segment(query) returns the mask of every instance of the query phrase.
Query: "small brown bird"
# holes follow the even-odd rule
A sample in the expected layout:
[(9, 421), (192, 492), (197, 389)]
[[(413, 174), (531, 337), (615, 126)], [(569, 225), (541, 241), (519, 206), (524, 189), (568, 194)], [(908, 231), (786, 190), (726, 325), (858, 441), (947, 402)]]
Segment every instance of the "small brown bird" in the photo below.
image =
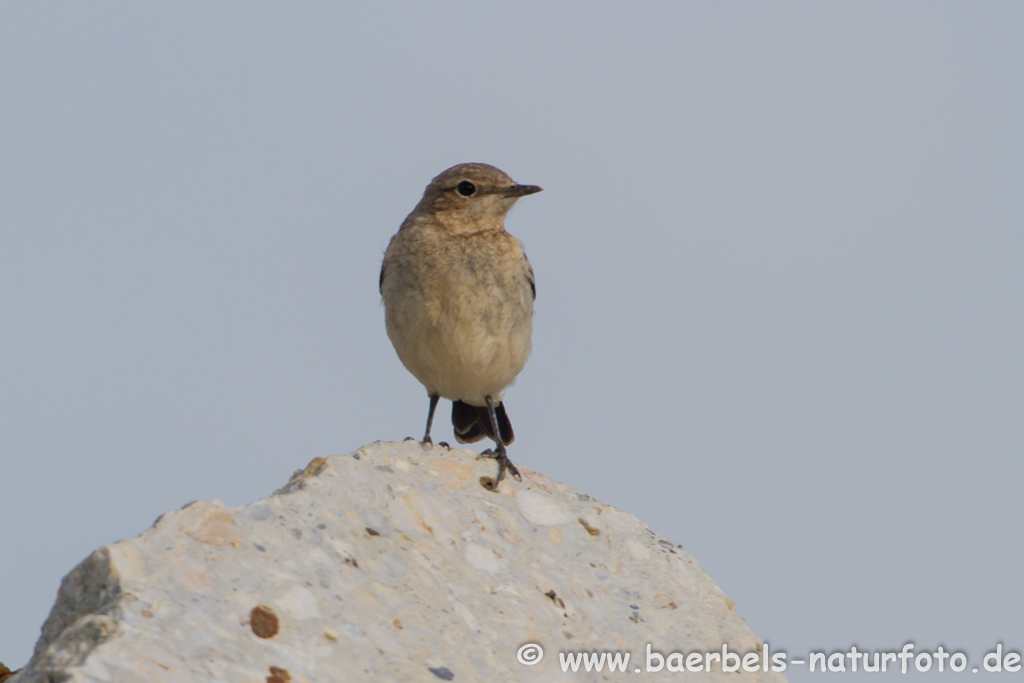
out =
[(387, 332), (403, 365), (425, 386), (430, 400), (424, 443), (429, 444), (432, 421), (440, 396), (453, 401), (452, 422), (457, 441), (468, 444), (489, 436), (496, 443), (496, 451), (484, 451), (497, 459), (499, 467), (494, 487), (509, 473), (521, 480), (505, 449), (515, 438), (501, 396), (523, 368), (531, 350), (532, 312), (536, 292), (534, 274), (520, 242), (504, 229), (504, 217), (519, 197), (542, 191), (538, 186), (516, 184), (507, 174), (489, 164), (469, 163), (452, 167), (431, 180), (421, 200), (390, 241), (383, 260), (379, 285), (385, 308)]

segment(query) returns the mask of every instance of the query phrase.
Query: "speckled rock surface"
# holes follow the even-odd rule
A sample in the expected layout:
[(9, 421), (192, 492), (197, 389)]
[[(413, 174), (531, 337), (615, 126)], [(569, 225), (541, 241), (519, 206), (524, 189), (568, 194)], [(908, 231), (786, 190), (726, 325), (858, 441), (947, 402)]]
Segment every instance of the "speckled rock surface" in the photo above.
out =
[[(371, 444), (350, 455), (315, 460), (274, 495), (241, 508), (227, 508), (218, 501), (199, 502), (164, 515), (142, 536), (97, 550), (66, 577), (30, 664), (9, 683), (53, 681), (325, 681), (568, 681), (636, 678), (680, 680), (680, 673), (647, 671), (646, 644), (661, 654), (721, 651), (756, 654), (761, 643), (733, 610), (733, 604), (688, 554), (652, 532), (633, 516), (522, 467), (524, 481), (503, 483), (498, 494), (481, 487), (480, 477), (494, 473), (494, 461), (477, 459), (474, 452), (425, 446), (411, 442)], [(560, 653), (630, 652), (627, 672), (562, 671)], [(686, 673), (682, 679), (784, 681), (781, 675), (761, 670), (725, 673), (713, 662), (712, 672)], [(522, 664), (516, 654), (529, 643), (541, 645), (545, 654), (533, 664)]]

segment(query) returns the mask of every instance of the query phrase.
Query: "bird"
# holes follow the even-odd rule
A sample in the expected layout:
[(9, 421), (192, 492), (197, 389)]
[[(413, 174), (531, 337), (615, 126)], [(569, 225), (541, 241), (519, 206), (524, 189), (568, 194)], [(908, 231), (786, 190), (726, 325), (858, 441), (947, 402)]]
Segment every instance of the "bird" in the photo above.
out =
[(524, 367), (531, 350), (532, 319), (536, 290), (535, 276), (520, 241), (504, 229), (505, 216), (519, 198), (542, 191), (540, 186), (519, 184), (499, 168), (483, 163), (461, 163), (440, 173), (428, 184), (421, 199), (388, 243), (380, 270), (379, 289), (383, 301), (387, 334), (404, 366), (425, 387), (430, 401), (423, 444), (432, 445), (430, 433), (439, 398), (452, 400), (452, 426), (458, 443), (472, 443), (488, 437), (496, 444), (482, 453), (496, 458), (498, 475), (483, 484), (495, 491), (507, 472), (520, 481), (520, 473), (508, 456), (506, 447), (514, 441), (514, 433), (501, 395)]

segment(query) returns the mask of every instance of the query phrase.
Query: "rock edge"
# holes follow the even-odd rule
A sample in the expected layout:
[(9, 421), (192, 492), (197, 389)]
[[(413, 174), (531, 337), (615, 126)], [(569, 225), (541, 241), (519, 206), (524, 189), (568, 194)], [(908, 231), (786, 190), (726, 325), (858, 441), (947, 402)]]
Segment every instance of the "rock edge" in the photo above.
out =
[[(65, 681), (366, 681), (389, 680), (604, 680), (628, 675), (645, 666), (645, 645), (661, 653), (721, 651), (723, 643), (740, 655), (760, 651), (762, 644), (735, 612), (733, 603), (685, 551), (653, 533), (634, 516), (523, 467), (523, 482), (505, 482), (496, 494), (480, 484), (495, 466), (471, 451), (429, 447), (416, 442), (376, 442), (346, 456), (315, 459), (272, 496), (235, 509), (216, 501), (197, 502), (166, 514), (141, 536), (98, 549), (65, 577), (30, 663), (5, 683)], [(628, 673), (562, 672), (558, 652), (630, 652)], [(697, 674), (703, 680), (785, 681), (783, 675), (767, 671), (726, 673), (719, 670)], [(516, 659), (521, 647), (540, 644), (547, 654), (529, 666)]]

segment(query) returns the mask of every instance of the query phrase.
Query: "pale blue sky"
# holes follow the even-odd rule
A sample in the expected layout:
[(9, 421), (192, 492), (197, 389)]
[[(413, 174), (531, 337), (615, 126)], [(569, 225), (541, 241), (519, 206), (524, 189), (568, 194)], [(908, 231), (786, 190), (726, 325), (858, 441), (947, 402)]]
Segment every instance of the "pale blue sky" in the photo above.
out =
[[(0, 17), (0, 662), (25, 664), (64, 574), (96, 547), (144, 532), (161, 512), (207, 497), (238, 506), (269, 494), (308, 460), (422, 432), (427, 396), (398, 360), (386, 337), (376, 278), (386, 242), (436, 173), (458, 162), (485, 161), (546, 190), (517, 204), (506, 225), (525, 245), (537, 275), (534, 354), (506, 401), (517, 435), (511, 458), (629, 511), (694, 555), (773, 650), (899, 649), (905, 642), (965, 650), (974, 666), (993, 645), (1024, 649), (1024, 557), (1019, 536), (1024, 500), (1024, 4), (926, 2), (889, 3), (411, 3), (345, 8), (325, 3), (3, 4)], [(434, 439), (452, 439), (447, 419), (437, 420)]]

